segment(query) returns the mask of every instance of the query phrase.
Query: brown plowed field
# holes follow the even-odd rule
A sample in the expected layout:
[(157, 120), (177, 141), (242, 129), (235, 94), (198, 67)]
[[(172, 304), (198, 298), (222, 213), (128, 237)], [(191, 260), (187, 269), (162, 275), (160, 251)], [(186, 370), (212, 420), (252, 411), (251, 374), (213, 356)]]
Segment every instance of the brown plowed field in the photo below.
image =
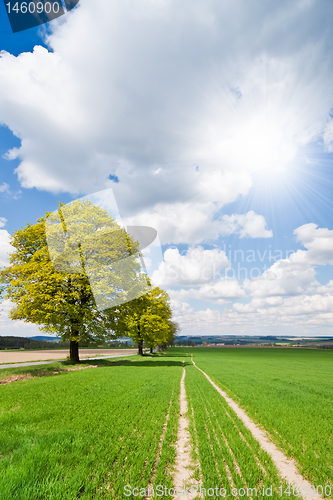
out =
[[(40, 361), (53, 360), (66, 359), (69, 353), (69, 349), (61, 349), (57, 350), (52, 350), (26, 351), (21, 350), (15, 351), (0, 351), (0, 364), (25, 362), (34, 361)], [(113, 356), (129, 354), (133, 354), (137, 352), (137, 349), (80, 349), (79, 354), (80, 358), (108, 355), (109, 356)]]

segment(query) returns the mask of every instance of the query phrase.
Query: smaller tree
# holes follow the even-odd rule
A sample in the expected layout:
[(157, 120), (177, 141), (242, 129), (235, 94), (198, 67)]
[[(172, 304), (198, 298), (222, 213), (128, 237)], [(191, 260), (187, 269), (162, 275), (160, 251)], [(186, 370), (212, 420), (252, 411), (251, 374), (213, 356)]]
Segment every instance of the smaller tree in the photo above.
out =
[(172, 316), (172, 312), (170, 307), (168, 294), (158, 287), (154, 287), (146, 294), (133, 300), (127, 304), (121, 306), (124, 317), (123, 320), (127, 327), (129, 336), (138, 344), (138, 354), (143, 355), (143, 347), (144, 341), (150, 348), (152, 353), (153, 348), (166, 342), (170, 337), (170, 321)]
[(175, 339), (177, 334), (180, 330), (180, 327), (178, 323), (174, 321), (169, 320), (169, 332), (168, 337), (163, 343), (158, 345), (159, 350), (165, 349), (169, 346), (174, 346), (175, 344)]

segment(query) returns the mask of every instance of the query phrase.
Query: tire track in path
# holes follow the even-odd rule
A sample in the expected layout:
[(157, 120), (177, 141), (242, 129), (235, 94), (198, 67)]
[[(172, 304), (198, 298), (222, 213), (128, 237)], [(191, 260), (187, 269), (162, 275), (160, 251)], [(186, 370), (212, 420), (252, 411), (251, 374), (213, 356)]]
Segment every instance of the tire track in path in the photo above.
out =
[[(198, 484), (198, 482), (192, 478), (195, 465), (192, 460), (191, 455), (192, 448), (190, 434), (188, 429), (189, 425), (189, 422), (186, 414), (188, 410), (185, 387), (185, 375), (186, 373), (183, 361), (183, 372), (181, 380), (180, 401), (180, 415), (178, 427), (178, 432), (176, 446), (176, 459), (174, 479), (174, 488), (176, 492), (179, 492), (188, 486)], [(189, 494), (185, 496), (182, 494), (176, 494), (173, 498), (176, 500), (193, 499), (197, 497), (197, 494), (194, 490), (193, 493), (189, 492)]]
[(270, 455), (282, 478), (284, 478), (292, 487), (297, 486), (305, 493), (300, 496), (306, 500), (321, 500), (324, 498), (316, 493), (311, 495), (311, 485), (299, 472), (295, 463), (295, 461), (286, 457), (267, 436), (265, 432), (259, 428), (237, 404), (221, 389), (216, 385), (204, 371), (197, 367), (192, 356), (192, 363), (207, 379), (225, 400), (250, 431), (254, 437), (259, 443), (262, 448)]

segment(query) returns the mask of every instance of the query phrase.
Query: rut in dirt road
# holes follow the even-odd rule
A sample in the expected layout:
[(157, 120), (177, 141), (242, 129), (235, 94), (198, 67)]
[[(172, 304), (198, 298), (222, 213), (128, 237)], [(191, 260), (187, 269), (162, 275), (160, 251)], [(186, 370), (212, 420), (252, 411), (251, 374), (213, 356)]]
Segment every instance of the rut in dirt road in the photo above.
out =
[[(174, 487), (176, 492), (179, 492), (188, 486), (197, 485), (199, 482), (193, 479), (193, 474), (196, 464), (194, 464), (191, 457), (192, 447), (190, 434), (188, 428), (189, 422), (186, 416), (188, 409), (185, 387), (185, 377), (186, 373), (184, 365), (183, 368), (183, 372), (181, 380), (180, 403), (180, 415), (178, 427), (178, 432), (176, 446), (176, 471), (174, 477)], [(193, 491), (184, 497), (184, 493), (178, 495), (177, 493), (173, 498), (176, 500), (185, 499), (183, 498), (192, 499), (196, 498), (197, 494)]]

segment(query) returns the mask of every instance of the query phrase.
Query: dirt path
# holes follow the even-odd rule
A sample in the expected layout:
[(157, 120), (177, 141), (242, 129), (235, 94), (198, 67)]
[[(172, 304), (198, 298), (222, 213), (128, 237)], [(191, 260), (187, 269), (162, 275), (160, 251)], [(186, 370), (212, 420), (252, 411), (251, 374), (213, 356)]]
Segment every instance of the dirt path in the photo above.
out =
[[(32, 361), (59, 360), (66, 359), (69, 353), (69, 349), (54, 349), (50, 350), (26, 351), (21, 350), (13, 351), (0, 351), (0, 364), (28, 362)], [(81, 349), (79, 352), (80, 360), (88, 357), (108, 355), (109, 356), (114, 356), (122, 354), (133, 354), (137, 352), (137, 349)]]
[[(193, 474), (195, 465), (192, 460), (191, 455), (192, 447), (190, 435), (188, 428), (189, 424), (186, 414), (188, 410), (185, 387), (185, 377), (186, 373), (184, 365), (183, 367), (183, 372), (181, 380), (180, 403), (180, 415), (178, 427), (178, 432), (176, 446), (176, 471), (174, 475), (174, 487), (176, 491), (176, 495), (173, 497), (175, 500), (194, 499), (197, 495), (194, 487), (192, 494), (190, 489), (189, 493), (184, 495), (184, 487), (186, 488), (193, 485), (197, 485), (199, 482), (193, 479)], [(178, 492), (182, 492), (179, 495)]]
[(222, 390), (216, 385), (204, 371), (197, 367), (192, 358), (193, 365), (199, 370), (226, 401), (228, 404), (242, 421), (262, 447), (271, 457), (281, 476), (292, 486), (298, 486), (302, 492), (302, 497), (306, 500), (322, 500), (323, 497), (317, 494), (311, 494), (311, 485), (299, 472), (294, 460), (288, 459), (269, 439), (264, 431), (260, 429), (236, 403)]

